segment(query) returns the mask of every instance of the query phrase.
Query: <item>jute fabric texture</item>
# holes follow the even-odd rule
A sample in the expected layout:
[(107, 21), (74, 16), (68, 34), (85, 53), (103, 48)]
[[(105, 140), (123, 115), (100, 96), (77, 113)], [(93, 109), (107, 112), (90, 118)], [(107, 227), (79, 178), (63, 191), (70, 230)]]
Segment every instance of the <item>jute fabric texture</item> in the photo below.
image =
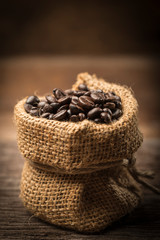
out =
[(110, 224), (131, 211), (139, 204), (141, 197), (141, 192), (138, 184), (133, 178), (125, 166), (122, 165), (124, 159), (131, 159), (133, 155), (142, 143), (143, 138), (138, 128), (137, 121), (138, 104), (131, 91), (126, 87), (105, 82), (103, 79), (99, 79), (94, 75), (90, 75), (87, 73), (78, 74), (77, 81), (72, 88), (76, 90), (80, 83), (84, 83), (91, 89), (102, 89), (104, 92), (113, 91), (121, 97), (123, 108), (123, 114), (118, 121), (108, 124), (97, 124), (88, 120), (76, 123), (70, 122), (63, 122), (34, 117), (26, 113), (23, 106), (26, 98), (18, 102), (15, 107), (14, 115), (17, 128), (17, 140), (20, 151), (26, 160), (22, 174), (21, 189), (21, 197), (26, 207), (35, 215), (51, 223), (84, 232), (95, 232), (103, 229)]

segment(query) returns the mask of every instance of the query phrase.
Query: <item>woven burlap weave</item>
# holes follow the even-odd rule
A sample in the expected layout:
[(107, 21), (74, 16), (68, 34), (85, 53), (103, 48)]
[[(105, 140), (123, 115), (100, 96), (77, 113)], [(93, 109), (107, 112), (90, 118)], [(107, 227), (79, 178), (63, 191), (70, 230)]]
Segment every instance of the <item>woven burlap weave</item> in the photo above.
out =
[(142, 143), (142, 135), (139, 130), (137, 124), (137, 117), (138, 105), (132, 93), (128, 88), (114, 84), (108, 83), (101, 79), (97, 79), (95, 75), (92, 76), (86, 73), (78, 75), (77, 81), (72, 88), (76, 90), (80, 83), (85, 83), (91, 89), (101, 89), (105, 92), (109, 91), (113, 91), (122, 98), (123, 116), (117, 121), (111, 124), (97, 124), (91, 121), (86, 120), (77, 123), (69, 122), (63, 122), (33, 117), (26, 113), (23, 106), (26, 99), (21, 100), (15, 107), (14, 115), (17, 128), (18, 146), (22, 154), (26, 160), (22, 174), (21, 189), (21, 197), (26, 207), (35, 215), (51, 223), (84, 232), (94, 232), (103, 229), (110, 224), (134, 209), (139, 204), (141, 197), (141, 192), (137, 183), (133, 178), (125, 166), (122, 165), (124, 159), (131, 159), (133, 155)]

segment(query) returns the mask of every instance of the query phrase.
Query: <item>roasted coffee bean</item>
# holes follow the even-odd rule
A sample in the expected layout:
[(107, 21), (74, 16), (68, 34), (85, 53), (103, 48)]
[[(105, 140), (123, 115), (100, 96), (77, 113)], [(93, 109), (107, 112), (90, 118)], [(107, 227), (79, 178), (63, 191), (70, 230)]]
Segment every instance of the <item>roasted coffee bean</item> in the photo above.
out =
[(102, 123), (102, 119), (101, 118), (97, 118), (93, 120), (95, 121), (93, 122), (98, 123)]
[(90, 91), (86, 91), (88, 92), (85, 92), (83, 96), (90, 96), (91, 92)]
[(26, 101), (27, 104), (36, 105), (40, 102), (39, 98), (38, 97), (33, 95), (34, 96), (29, 96)]
[(71, 101), (71, 97), (69, 96), (64, 96), (62, 97), (58, 100), (58, 104), (59, 102), (61, 106), (62, 105), (69, 104)]
[(74, 95), (78, 97), (79, 97), (85, 94), (85, 91), (74, 91), (73, 94)]
[(55, 99), (59, 99), (67, 95), (66, 94), (63, 90), (59, 89), (56, 89), (53, 93), (55, 94), (53, 95), (57, 98)]
[(53, 120), (54, 114), (50, 114), (49, 117), (50, 120)]
[(80, 84), (78, 87), (79, 90), (84, 91), (88, 91), (89, 90), (87, 86), (84, 84)]
[(96, 92), (100, 93), (104, 93), (103, 92), (101, 89), (97, 89)]
[(28, 113), (29, 113), (33, 106), (30, 104), (25, 103), (24, 106), (25, 111)]
[(94, 108), (88, 112), (87, 117), (90, 119), (94, 119), (99, 117), (102, 111), (102, 109), (97, 107), (98, 108)]
[(72, 89), (68, 89), (64, 91), (65, 93), (65, 94), (69, 95), (73, 95), (73, 90)]
[(53, 108), (53, 112), (54, 112), (60, 107), (60, 103), (58, 103), (54, 102), (56, 103), (52, 103), (49, 105)]
[(106, 112), (112, 116), (112, 111), (108, 108), (103, 108), (103, 112)]
[(78, 104), (79, 100), (80, 99), (76, 96), (72, 96), (71, 103), (76, 104)]
[(71, 103), (69, 106), (70, 110), (71, 110), (71, 114), (73, 114), (74, 115), (84, 111), (80, 106), (76, 105)]
[(39, 116), (39, 109), (31, 109), (30, 111), (30, 115), (33, 116)]
[(69, 118), (70, 118), (72, 114), (70, 109), (68, 109), (67, 112)]
[(51, 103), (56, 102), (56, 98), (55, 97), (51, 95), (49, 95), (45, 96), (45, 97), (48, 103)]
[(70, 121), (77, 122), (79, 121), (79, 117), (77, 115), (73, 115), (70, 117)]
[(43, 118), (48, 118), (50, 114), (51, 113), (47, 112), (45, 113), (44, 113), (40, 116)]
[(84, 113), (79, 113), (78, 116), (79, 116), (79, 120), (82, 121), (85, 119), (86, 119), (86, 117)]
[(116, 107), (122, 110), (122, 103), (119, 101), (114, 102), (116, 103)]
[(91, 97), (95, 103), (100, 103), (104, 102), (105, 98), (104, 94), (102, 93), (96, 92), (92, 92), (90, 96), (91, 96)]
[(61, 111), (55, 114), (53, 118), (53, 119), (58, 120), (65, 120), (67, 116), (67, 110), (61, 110)]
[(44, 101), (40, 101), (37, 106), (39, 108), (43, 108), (45, 106), (46, 102)]
[(53, 112), (53, 107), (49, 104), (47, 102), (43, 108), (43, 113), (44, 113), (51, 112), (49, 113)]
[(56, 111), (59, 112), (62, 110), (68, 110), (69, 106), (67, 103), (66, 105), (63, 105)]
[(110, 123), (111, 121), (111, 115), (106, 112), (102, 112), (101, 115), (102, 120), (103, 119), (105, 123)]
[(112, 119), (117, 119), (122, 115), (122, 111), (119, 109), (115, 109), (117, 110), (113, 113), (112, 114)]
[(94, 103), (91, 97), (87, 96), (82, 96), (80, 97), (79, 98), (79, 105), (86, 109), (90, 109), (94, 107)]
[(104, 108), (108, 108), (112, 110), (116, 108), (116, 104), (112, 102), (108, 102), (104, 104)]

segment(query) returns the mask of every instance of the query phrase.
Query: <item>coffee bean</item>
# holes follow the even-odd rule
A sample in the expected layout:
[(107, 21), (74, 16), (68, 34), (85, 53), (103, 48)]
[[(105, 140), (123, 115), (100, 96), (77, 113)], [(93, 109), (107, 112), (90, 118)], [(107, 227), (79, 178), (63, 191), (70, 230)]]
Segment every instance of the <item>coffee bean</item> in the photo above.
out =
[(112, 114), (112, 119), (117, 119), (122, 115), (122, 111), (119, 109), (115, 109), (117, 110), (113, 113)]
[(39, 98), (38, 97), (33, 95), (34, 96), (29, 96), (26, 101), (27, 104), (36, 105), (40, 102)]
[(103, 92), (101, 89), (97, 89), (96, 92), (100, 93), (104, 93)]
[(49, 95), (45, 96), (45, 97), (48, 103), (51, 103), (56, 102), (56, 98), (55, 97), (51, 95)]
[(59, 99), (67, 95), (65, 93), (64, 91), (60, 89), (56, 89), (53, 93), (55, 94), (53, 95), (57, 98), (55, 99)]
[(43, 118), (48, 118), (50, 114), (51, 113), (45, 112), (47, 113), (44, 113), (40, 116)]
[(119, 101), (114, 102), (116, 103), (116, 107), (122, 110), (122, 103)]
[(80, 106), (76, 105), (71, 103), (69, 106), (70, 110), (71, 110), (71, 114), (74, 114), (72, 115), (77, 114), (84, 111)]
[(47, 102), (43, 108), (43, 113), (44, 113), (51, 112), (49, 113), (53, 112), (53, 107), (49, 104)]
[(74, 91), (73, 94), (74, 95), (78, 97), (79, 97), (85, 94), (85, 91)]
[(91, 97), (95, 103), (100, 103), (104, 102), (105, 98), (104, 94), (102, 93), (96, 92), (92, 92), (90, 96), (91, 96)]
[(102, 119), (101, 118), (97, 118), (93, 120), (95, 121), (93, 122), (98, 123), (102, 123)]
[(80, 97), (79, 98), (79, 105), (86, 109), (90, 109), (94, 107), (94, 103), (91, 97), (87, 96), (82, 96)]
[(39, 108), (43, 108), (45, 106), (46, 102), (44, 101), (40, 101), (37, 106)]
[(88, 92), (85, 92), (83, 96), (90, 96), (91, 92), (90, 91), (86, 91)]
[(112, 116), (112, 111), (108, 108), (103, 108), (103, 112), (106, 112)]
[(87, 117), (90, 119), (94, 119), (99, 117), (102, 111), (102, 109), (97, 107), (98, 108), (94, 108), (88, 112)]
[(39, 109), (31, 109), (30, 111), (30, 115), (33, 116), (39, 116)]
[(54, 102), (56, 103), (52, 103), (49, 105), (53, 108), (53, 112), (56, 112), (59, 107), (60, 107), (60, 103), (58, 103)]
[(28, 113), (29, 113), (33, 106), (30, 104), (25, 103), (24, 106), (25, 111)]
[(84, 91), (88, 91), (89, 90), (87, 86), (84, 84), (80, 84), (78, 87), (78, 89)]
[(71, 110), (69, 109), (68, 108), (67, 113), (69, 118), (70, 118), (72, 114), (71, 115)]
[(79, 120), (82, 121), (86, 118), (85, 114), (83, 113), (79, 113), (78, 116), (79, 116)]
[(61, 97), (58, 101), (59, 104), (60, 102), (60, 105), (69, 104), (71, 101), (71, 97), (69, 96), (65, 96)]
[(102, 120), (103, 119), (105, 123), (110, 123), (111, 122), (111, 118), (110, 114), (109, 114), (106, 112), (102, 112), (101, 115)]
[(73, 90), (72, 89), (68, 89), (64, 91), (65, 93), (65, 94), (69, 95), (73, 95)]
[(116, 104), (112, 102), (108, 102), (103, 105), (105, 106), (103, 107), (108, 108), (112, 110), (116, 108)]
[(76, 104), (78, 104), (79, 100), (80, 99), (76, 96), (72, 96), (71, 103)]
[(63, 105), (56, 111), (59, 112), (62, 110), (68, 110), (69, 106), (67, 103), (66, 105)]
[(77, 122), (79, 121), (79, 117), (77, 115), (73, 115), (70, 117), (70, 121)]
[(65, 120), (67, 116), (67, 110), (61, 110), (61, 111), (55, 114), (53, 118), (55, 120)]
[(50, 120), (53, 120), (54, 114), (50, 114), (49, 117)]

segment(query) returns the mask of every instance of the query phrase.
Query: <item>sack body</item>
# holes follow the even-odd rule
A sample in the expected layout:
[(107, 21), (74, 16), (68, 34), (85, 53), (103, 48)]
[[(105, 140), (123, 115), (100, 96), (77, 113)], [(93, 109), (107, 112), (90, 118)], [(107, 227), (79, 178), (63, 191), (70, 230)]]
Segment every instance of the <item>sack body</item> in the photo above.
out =
[(104, 92), (113, 91), (121, 97), (123, 108), (123, 114), (118, 121), (108, 124), (97, 124), (88, 120), (76, 123), (70, 122), (62, 122), (54, 120), (50, 121), (46, 119), (33, 117), (26, 113), (23, 106), (26, 99), (21, 100), (15, 107), (14, 115), (17, 128), (17, 138), (20, 151), (26, 160), (22, 174), (21, 187), (21, 198), (28, 210), (38, 217), (51, 223), (84, 232), (94, 232), (99, 231), (133, 210), (140, 203), (141, 195), (141, 191), (138, 184), (133, 178), (123, 164), (123, 159), (130, 159), (137, 150), (141, 144), (143, 139), (138, 127), (137, 120), (138, 104), (131, 91), (127, 88), (119, 85), (107, 83), (102, 79), (97, 79), (95, 75), (92, 76), (86, 73), (78, 75), (77, 82), (73, 85), (73, 89), (76, 89), (80, 83), (84, 83), (91, 89), (102, 89)]

